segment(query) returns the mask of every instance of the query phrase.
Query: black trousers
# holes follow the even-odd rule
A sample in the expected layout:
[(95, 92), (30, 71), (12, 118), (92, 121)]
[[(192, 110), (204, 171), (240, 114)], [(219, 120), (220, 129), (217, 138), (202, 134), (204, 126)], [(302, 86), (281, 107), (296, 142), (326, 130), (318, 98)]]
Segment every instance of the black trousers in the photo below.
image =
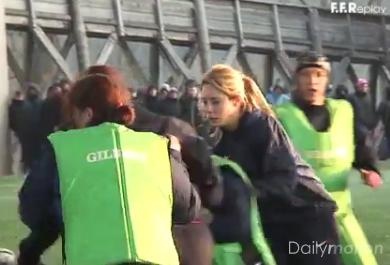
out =
[(18, 265), (36, 265), (40, 264), (40, 260), (41, 256), (44, 252), (46, 250), (52, 245), (53, 245), (60, 235), (58, 228), (47, 226), (49, 227), (42, 228), (38, 230), (34, 228), (26, 238), (22, 240), (19, 246), (19, 250)]
[(337, 228), (332, 210), (320, 210), (312, 214), (305, 214), (300, 218), (295, 218), (291, 221), (279, 222), (264, 222), (263, 225), (265, 234), (270, 244), (271, 249), (278, 265), (341, 265), (341, 260), (340, 253), (338, 253), (339, 239)]

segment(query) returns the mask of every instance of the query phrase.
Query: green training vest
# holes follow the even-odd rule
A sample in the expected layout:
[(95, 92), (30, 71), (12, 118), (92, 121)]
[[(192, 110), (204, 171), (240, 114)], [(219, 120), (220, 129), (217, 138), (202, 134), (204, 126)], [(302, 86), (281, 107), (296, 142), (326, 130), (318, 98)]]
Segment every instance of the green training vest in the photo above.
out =
[(327, 132), (317, 132), (310, 123), (302, 110), (292, 103), (287, 103), (277, 107), (276, 112), (280, 120), (295, 146), (303, 157), (313, 168), (322, 181), (329, 192), (335, 192), (347, 190), (347, 177), (351, 169), (352, 163), (354, 159), (354, 144), (353, 113), (351, 105), (347, 102), (343, 100), (326, 99), (326, 105), (330, 113), (330, 120), (331, 124)]
[[(274, 258), (266, 240), (263, 233), (261, 221), (257, 203), (257, 199), (254, 194), (250, 199), (250, 205), (251, 209), (250, 214), (251, 228), (252, 240), (257, 250), (261, 255), (262, 258), (265, 265), (276, 265)], [(220, 244), (216, 245), (214, 253), (214, 265), (245, 265), (241, 258), (241, 247), (239, 243), (228, 243), (226, 244)], [(214, 164), (219, 167), (223, 167), (225, 166), (229, 167), (243, 180), (244, 184), (248, 186), (251, 190), (254, 189), (250, 180), (246, 173), (242, 169), (238, 164), (230, 160), (217, 156), (213, 155), (212, 158)]]
[(123, 126), (110, 123), (105, 123), (95, 127), (54, 133), (48, 137), (54, 147), (60, 181), (60, 188), (63, 218), (65, 227), (65, 250), (67, 265), (105, 265), (128, 261), (164, 265), (179, 265), (178, 258), (171, 233), (173, 200), (171, 171), (167, 144), (167, 140), (152, 133), (135, 132)]
[(293, 103), (289, 103), (277, 107), (276, 112), (288, 134), (303, 157), (314, 169), (337, 204), (338, 208), (336, 216), (340, 237), (341, 246), (344, 251), (341, 254), (344, 265), (376, 265), (377, 263), (374, 255), (361, 227), (353, 213), (351, 203), (351, 194), (347, 186), (348, 182), (348, 177), (354, 157), (354, 146), (353, 113), (351, 105), (347, 102), (343, 100), (337, 100), (327, 99), (326, 104), (330, 113), (331, 125), (327, 132), (317, 132), (307, 119), (305, 114)]

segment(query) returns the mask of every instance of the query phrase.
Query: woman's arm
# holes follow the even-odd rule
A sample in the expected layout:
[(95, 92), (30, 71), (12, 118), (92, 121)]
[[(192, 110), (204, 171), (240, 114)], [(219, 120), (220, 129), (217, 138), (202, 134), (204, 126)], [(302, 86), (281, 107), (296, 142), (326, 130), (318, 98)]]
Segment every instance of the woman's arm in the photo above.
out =
[(189, 180), (189, 175), (187, 170), (183, 162), (179, 151), (170, 149), (170, 159), (172, 176), (173, 186), (173, 222), (176, 224), (185, 224), (190, 222), (199, 216), (200, 209), (201, 203), (199, 196), (196, 190)]

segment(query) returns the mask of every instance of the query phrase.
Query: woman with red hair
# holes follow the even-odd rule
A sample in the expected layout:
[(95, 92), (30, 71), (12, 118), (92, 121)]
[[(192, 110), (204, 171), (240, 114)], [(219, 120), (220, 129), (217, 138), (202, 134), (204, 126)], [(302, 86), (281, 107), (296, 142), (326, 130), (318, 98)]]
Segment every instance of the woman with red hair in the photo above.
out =
[[(180, 142), (183, 160), (188, 169), (191, 182), (197, 186), (202, 202), (202, 206), (212, 210), (222, 202), (223, 190), (222, 178), (211, 160), (211, 153), (207, 143), (203, 138), (197, 136), (196, 132), (192, 126), (185, 121), (169, 116), (160, 115), (152, 112), (143, 107), (138, 104), (134, 104), (135, 120), (131, 127), (136, 131), (150, 131), (162, 135), (174, 135)], [(212, 265), (214, 242), (208, 224), (201, 218), (189, 224), (183, 225), (175, 225), (173, 228), (173, 234), (181, 265)], [(97, 65), (89, 67), (85, 74), (104, 74), (115, 77), (119, 82), (123, 83), (123, 78), (118, 70), (112, 67), (101, 65)]]
[(129, 105), (130, 95), (120, 76), (97, 73), (91, 74), (87, 72), (73, 85), (69, 95), (69, 108), (73, 125), (77, 129), (51, 134), (42, 156), (29, 173), (19, 195), (21, 220), (31, 229), (30, 235), (20, 243), (19, 264), (39, 264), (40, 256), (48, 246), (46, 231), (50, 231), (50, 237), (64, 229), (65, 241), (64, 252), (68, 264), (111, 264), (123, 262), (134, 264), (178, 264), (178, 259), (171, 232), (171, 224), (185, 224), (197, 217), (201, 202), (196, 191), (189, 181), (188, 173), (181, 159), (180, 146), (175, 142), (151, 133), (134, 132), (128, 128), (134, 120), (134, 112)]

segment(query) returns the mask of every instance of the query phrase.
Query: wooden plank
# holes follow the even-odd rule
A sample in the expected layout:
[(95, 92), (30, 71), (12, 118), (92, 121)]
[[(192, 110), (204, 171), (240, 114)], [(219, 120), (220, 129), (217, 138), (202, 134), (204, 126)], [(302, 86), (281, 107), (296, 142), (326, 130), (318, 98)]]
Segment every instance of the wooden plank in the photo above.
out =
[(385, 78), (388, 83), (390, 83), (390, 72), (388, 68), (384, 65), (381, 65), (380, 69), (384, 75)]
[[(163, 70), (162, 70), (164, 67), (164, 57), (167, 57), (162, 49), (161, 50), (160, 43), (157, 44), (158, 56), (158, 67), (159, 71), (158, 76), (158, 86), (163, 84), (166, 81), (162, 79), (164, 78), (163, 74)], [(169, 60), (168, 57), (167, 59)]]
[(75, 42), (73, 34), (70, 33), (65, 41), (63, 46), (60, 52), (63, 57), (66, 59), (71, 49)]
[(310, 35), (312, 43), (312, 46), (315, 51), (322, 54), (322, 41), (320, 33), (320, 28), (321, 28), (320, 24), (320, 20), (318, 10), (314, 8), (309, 8), (309, 23)]
[(85, 22), (89, 21), (91, 19), (95, 19), (97, 18), (102, 20), (115, 21), (114, 10), (111, 8), (93, 8), (82, 6), (81, 9), (81, 14)]
[(219, 20), (217, 21), (213, 19), (210, 19), (210, 24), (208, 21), (208, 27), (210, 30), (214, 30), (218, 31), (220, 30), (232, 32), (236, 34), (236, 31), (234, 30), (236, 27), (236, 23), (235, 25), (234, 21), (225, 21), (223, 22)]
[(26, 81), (24, 72), (22, 68), (19, 65), (13, 53), (9, 43), (7, 43), (7, 54), (8, 64), (11, 69), (15, 75), (16, 78), (21, 88), (24, 88), (25, 86), (25, 81)]
[(277, 53), (285, 49), (283, 47), (283, 42), (281, 33), (279, 17), (278, 7), (277, 5), (273, 5), (273, 27), (275, 34), (275, 46)]
[(83, 1), (79, 3), (84, 7), (91, 9), (92, 8), (97, 8), (110, 9), (112, 6), (112, 1), (102, 0), (81, 0)]
[(290, 39), (301, 40), (305, 40), (303, 41), (309, 40), (309, 35), (307, 30), (297, 29), (290, 29), (283, 27), (281, 29), (281, 33), (283, 37), (284, 40)]
[(350, 39), (347, 32), (348, 32), (348, 27), (345, 25), (332, 26), (328, 25), (322, 25), (321, 36), (323, 46), (324, 45), (331, 43), (332, 44), (340, 44), (345, 45), (350, 43)]
[(42, 45), (46, 50), (55, 63), (56, 63), (67, 78), (71, 80), (72, 79), (72, 75), (65, 60), (44, 32), (39, 26), (38, 26), (34, 28), (34, 31), (35, 35)]
[(381, 23), (382, 39), (382, 43), (385, 55), (386, 62), (389, 62), (390, 57), (389, 50), (389, 42), (387, 34), (386, 24), (386, 18), (385, 16), (381, 16)]
[(190, 68), (191, 68), (199, 52), (199, 47), (198, 43), (194, 43), (192, 47), (189, 52), (185, 55), (184, 60), (185, 64)]
[[(328, 15), (322, 12), (321, 15), (321, 28), (323, 44), (327, 43), (336, 44), (341, 46), (346, 44), (351, 45), (356, 49), (382, 49), (383, 45), (383, 32), (381, 28), (381, 19), (379, 15), (375, 22), (361, 17), (352, 20), (352, 15), (349, 19), (346, 15), (342, 16), (338, 16), (334, 14)], [(350, 46), (348, 50), (352, 50)]]
[(192, 74), (190, 70), (183, 61), (176, 53), (173, 47), (169, 41), (170, 40), (164, 39), (160, 41), (161, 48), (162, 48), (166, 55), (170, 60), (181, 72), (187, 79), (189, 79), (193, 78)]
[(79, 71), (83, 71), (89, 67), (90, 63), (89, 54), (88, 41), (85, 27), (83, 18), (81, 13), (79, 0), (70, 0), (70, 12), (72, 16), (72, 23), (74, 38), (75, 36), (76, 50), (78, 59)]
[(115, 16), (117, 23), (117, 30), (118, 34), (120, 37), (124, 36), (126, 31), (125, 30), (122, 13), (121, 1), (119, 0), (114, 0), (114, 6)]
[(145, 84), (149, 84), (150, 82), (146, 77), (146, 75), (145, 74), (133, 53), (126, 41), (125, 39), (119, 39), (118, 43), (121, 47), (126, 58), (128, 65), (134, 73), (134, 76), (136, 76)]
[[(175, 17), (186, 18), (190, 20), (193, 20), (193, 6), (192, 2), (178, 1), (164, 1), (163, 8), (163, 12), (165, 16), (170, 17)], [(194, 24), (193, 21), (192, 24)]]
[(210, 30), (227, 30), (236, 34), (237, 30), (237, 21), (236, 23), (237, 18), (235, 16), (235, 11), (232, 5), (227, 8), (221, 8), (218, 6), (211, 5), (207, 5), (206, 9), (207, 25)]
[[(149, 29), (144, 25), (136, 25), (126, 24), (127, 36), (125, 37), (129, 40), (144, 41), (150, 42), (154, 40), (158, 27)], [(256, 35), (251, 36), (247, 35), (246, 38), (246, 45), (248, 49), (259, 52), (272, 52), (275, 48), (274, 41), (270, 36)], [(88, 33), (92, 36), (107, 37), (115, 30), (114, 23), (108, 24), (104, 21), (100, 21), (100, 25), (98, 22), (98, 18), (93, 24), (86, 23)], [(215, 35), (214, 32), (210, 31), (210, 41), (213, 46), (226, 48), (236, 43), (236, 38), (224, 32), (217, 32)], [(304, 49), (310, 49), (310, 44), (307, 40), (291, 39), (284, 40), (285, 50), (293, 53), (300, 52)], [(196, 36), (188, 31), (181, 32), (177, 31), (168, 31), (168, 35), (170, 40), (184, 44), (191, 44)], [(345, 52), (346, 43), (334, 45), (328, 43), (324, 45), (325, 53), (330, 56), (342, 57)], [(364, 49), (360, 49), (352, 58), (356, 59), (360, 57), (372, 60), (376, 60), (381, 55), (379, 51), (374, 51), (368, 47)], [(68, 34), (67, 24), (62, 24), (61, 27), (56, 28), (56, 33)], [(57, 24), (52, 27), (57, 27)]]
[[(66, 60), (71, 49), (74, 44), (75, 43), (74, 38), (72, 33), (70, 33), (65, 41), (63, 46), (60, 52), (61, 56)], [(54, 72), (53, 77), (52, 79), (56, 78), (59, 74), (60, 70), (61, 72), (60, 68), (56, 68), (58, 69)]]
[(286, 51), (281, 51), (278, 55), (277, 53), (278, 62), (279, 60), (282, 69), (286, 77), (290, 84), (292, 84), (292, 82), (294, 74), (294, 70), (290, 63), (288, 55), (284, 52)]
[(211, 66), (211, 61), (210, 42), (208, 30), (207, 16), (206, 13), (204, 0), (194, 0), (195, 10), (195, 18), (198, 31), (198, 36), (200, 51), (201, 64), (202, 72), (206, 72)]
[(159, 29), (159, 38), (161, 39), (165, 38), (165, 34), (164, 19), (162, 4), (161, 0), (156, 0), (156, 12), (157, 22)]
[(248, 61), (246, 54), (242, 51), (240, 51), (237, 55), (237, 60), (238, 62), (241, 66), (243, 70), (244, 74), (248, 75), (249, 76), (254, 79), (256, 79), (255, 76), (256, 76), (253, 71)]
[(125, 12), (123, 11), (124, 24), (125, 23), (131, 23), (135, 22), (146, 23), (154, 25), (157, 29), (157, 25), (155, 21), (155, 17), (154, 13), (150, 14), (146, 14), (130, 12)]
[(287, 71), (285, 66), (281, 63), (280, 59), (275, 53), (274, 63), (277, 70), (284, 78), (289, 83), (289, 87), (292, 83), (292, 78), (288, 71)]
[(29, 17), (29, 24), (30, 28), (32, 28), (36, 27), (37, 23), (36, 13), (35, 10), (35, 6), (33, 2), (33, 0), (27, 0), (27, 6)]
[(266, 26), (260, 26), (248, 25), (248, 26), (244, 24), (245, 28), (245, 38), (248, 39), (247, 35), (248, 37), (249, 35), (256, 36), (271, 36), (273, 39), (275, 33), (273, 30), (273, 29), (272, 25)]
[(233, 44), (230, 48), (226, 57), (225, 56), (224, 62), (225, 64), (232, 65), (232, 64), (237, 57), (237, 56), (239, 49), (238, 45), (237, 44)]
[(150, 81), (151, 81), (150, 85), (159, 86), (159, 74), (160, 70), (159, 63), (159, 46), (157, 42), (151, 44), (150, 47), (150, 52), (149, 50), (150, 56), (150, 66), (149, 70), (151, 74), (150, 77), (151, 75)]
[(236, 28), (238, 35), (238, 43), (239, 47), (241, 47), (243, 46), (244, 38), (243, 27), (242, 23), (241, 12), (240, 1), (238, 0), (234, 0), (235, 12), (235, 16)]
[[(245, 28), (250, 25), (259, 26), (272, 26), (272, 19), (271, 21), (272, 15), (272, 10), (268, 12), (269, 11), (263, 12), (258, 12), (258, 14), (256, 14), (256, 16), (250, 16), (248, 12), (244, 12), (243, 8), (242, 10), (241, 8), (242, 16), (242, 22)], [(256, 17), (258, 16), (262, 16), (260, 17)]]
[[(261, 51), (272, 51), (275, 43), (269, 37), (274, 35), (269, 23), (272, 16), (271, 4), (242, 0), (240, 1), (245, 39), (249, 49)], [(152, 41), (158, 29), (153, 12), (154, 0), (130, 0), (122, 3), (124, 9), (123, 13), (126, 18), (125, 25), (128, 39), (147, 41)], [(356, 55), (353, 56), (354, 60), (359, 57), (375, 59), (383, 54), (382, 47), (382, 31), (380, 27), (380, 16), (370, 16), (354, 15), (352, 29), (355, 40)], [(280, 8), (281, 32), (285, 49), (294, 53), (303, 49), (309, 48), (307, 31), (302, 25), (307, 23), (307, 17), (302, 15), (307, 8), (287, 7), (281, 3)], [(211, 13), (207, 9), (207, 17), (209, 26), (215, 22), (215, 28), (209, 38), (211, 43), (226, 49), (236, 42), (234, 35), (234, 19), (232, 1), (215, 1), (207, 0), (207, 7), (212, 9)], [(178, 25), (184, 21), (189, 24), (192, 17), (185, 18), (184, 14), (194, 9), (194, 4), (191, 0), (181, 1), (164, 0), (164, 16), (166, 16), (165, 30), (170, 40), (190, 44), (195, 37), (192, 30), (186, 26)], [(329, 14), (325, 11), (321, 11), (321, 19), (322, 43), (325, 51), (331, 56), (339, 56), (343, 54), (348, 39), (346, 17), (333, 14)], [(80, 3), (84, 9), (82, 13), (89, 16), (84, 18), (90, 35), (107, 37), (112, 31), (115, 22), (111, 5), (111, 1), (103, 0), (89, 0)], [(48, 32), (67, 34), (69, 22), (64, 17), (57, 17), (49, 18), (50, 13), (41, 13), (37, 12), (38, 24)], [(19, 14), (13, 13), (8, 9), (6, 19), (8, 29), (25, 30), (26, 22), (26, 15), (24, 10), (19, 9)], [(65, 2), (61, 0), (52, 2), (58, 5)], [(181, 10), (180, 14), (174, 15), (174, 10)], [(332, 30), (326, 30), (329, 21), (334, 21), (328, 25)], [(48, 1), (34, 0), (34, 2), (44, 3)], [(214, 18), (209, 14), (220, 14)], [(99, 17), (101, 11), (104, 17)], [(138, 23), (143, 21), (149, 21), (146, 23)]]
[(27, 50), (25, 61), (25, 78), (29, 81), (31, 80), (32, 76), (33, 61), (34, 45), (34, 29), (37, 25), (37, 19), (35, 10), (35, 6), (32, 0), (27, 0), (27, 5), (26, 5), (28, 13), (28, 32), (26, 42), (26, 52)]
[(347, 35), (349, 39), (349, 49), (352, 54), (353, 54), (355, 49), (354, 48), (354, 37), (352, 33), (352, 22), (350, 14), (348, 14), (346, 15), (347, 21), (348, 31), (348, 35)]
[(309, 35), (307, 25), (308, 19), (305, 9), (289, 9), (281, 5), (278, 9), (281, 32), (283, 38), (297, 38), (305, 40), (309, 39)]
[(351, 29), (354, 41), (355, 48), (358, 49), (361, 47), (371, 46), (376, 48), (378, 49), (382, 49), (383, 45), (383, 39), (381, 25), (381, 21), (379, 20), (375, 23), (368, 22), (364, 23), (357, 21), (353, 20), (353, 24), (351, 25)]
[(305, 7), (303, 4), (298, 1), (291, 1), (291, 0), (287, 2), (288, 1), (282, 0), (241, 0), (244, 2), (256, 4), (260, 3), (264, 3), (275, 4), (275, 2), (278, 3), (283, 3), (284, 6), (289, 7)]
[(168, 18), (164, 20), (164, 25), (165, 23), (167, 29), (167, 25), (168, 26), (185, 27), (194, 28), (193, 18), (192, 17), (188, 17), (172, 16), (164, 15), (165, 18)]
[(27, 33), (25, 40), (26, 53), (24, 63), (25, 75), (25, 79), (26, 81), (30, 81), (32, 77), (33, 59), (33, 58), (35, 43), (34, 33), (32, 29), (30, 28)]
[(12, 1), (4, 1), (6, 11), (10, 9), (27, 10), (27, 4), (25, 0), (14, 0)]
[(240, 1), (243, 23), (246, 24), (257, 23), (255, 24), (264, 23), (270, 23), (272, 22), (268, 19), (272, 16), (272, 5), (259, 4), (254, 7), (251, 5), (252, 6), (248, 6), (245, 2)]
[(155, 0), (132, 0), (130, 1), (123, 1), (122, 5), (123, 11), (131, 11), (143, 13), (153, 13), (155, 2)]
[(339, 66), (335, 69), (332, 70), (333, 74), (333, 78), (332, 83), (333, 87), (335, 88), (342, 83), (346, 78), (347, 74), (347, 70), (351, 62), (351, 60), (349, 56), (345, 56), (340, 62)]
[(358, 79), (358, 77), (355, 70), (354, 69), (352, 65), (353, 64), (349, 64), (347, 68), (347, 72), (350, 79), (350, 80), (354, 86), (355, 90), (356, 88), (356, 86), (355, 85)]
[(37, 14), (40, 12), (49, 12), (53, 14), (68, 14), (68, 7), (67, 3), (62, 2), (64, 3), (46, 2), (38, 1), (34, 0), (34, 4)]
[(114, 48), (117, 43), (117, 35), (116, 33), (112, 33), (108, 38), (105, 43), (103, 47), (99, 53), (96, 62), (96, 64), (106, 64)]
[[(194, 62), (199, 52), (199, 45), (196, 43), (194, 43), (193, 47), (188, 51), (183, 60), (189, 69), (191, 69)], [(185, 77), (185, 76), (177, 71), (173, 76), (173, 82), (176, 87), (181, 87), (184, 81)]]

